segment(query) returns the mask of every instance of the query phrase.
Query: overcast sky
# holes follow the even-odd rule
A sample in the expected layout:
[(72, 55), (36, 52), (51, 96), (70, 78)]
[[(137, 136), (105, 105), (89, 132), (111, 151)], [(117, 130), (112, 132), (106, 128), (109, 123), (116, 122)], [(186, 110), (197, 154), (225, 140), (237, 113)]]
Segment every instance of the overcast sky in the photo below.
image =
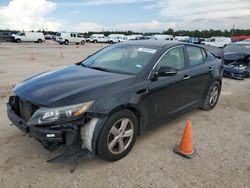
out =
[(177, 30), (181, 29), (185, 30), (206, 29), (231, 29), (235, 23), (235, 28), (246, 29), (250, 29), (250, 0), (161, 0), (74, 0), (76, 1), (64, 0), (0, 0), (0, 29), (33, 30), (43, 29), (57, 31), (77, 31), (82, 32), (91, 31), (114, 30), (128, 30), (148, 32), (153, 31), (162, 31), (171, 28)]

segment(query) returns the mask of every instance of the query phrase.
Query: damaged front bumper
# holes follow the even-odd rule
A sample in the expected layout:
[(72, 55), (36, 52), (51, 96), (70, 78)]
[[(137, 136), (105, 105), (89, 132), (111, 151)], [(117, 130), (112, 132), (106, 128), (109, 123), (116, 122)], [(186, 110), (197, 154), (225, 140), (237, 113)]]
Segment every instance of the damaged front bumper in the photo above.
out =
[(224, 69), (223, 76), (239, 80), (243, 80), (248, 77), (250, 76), (250, 75), (249, 68), (250, 70), (250, 65), (246, 66), (239, 67), (241, 66), (238, 65), (224, 65)]
[[(9, 103), (7, 103), (7, 114), (11, 122), (17, 127), (21, 130), (37, 140), (49, 151), (53, 151), (57, 150), (60, 146), (69, 146), (70, 150), (69, 151), (70, 154), (79, 153), (75, 156), (82, 156), (81, 151), (87, 151), (93, 155), (95, 155), (96, 151), (96, 146), (99, 135), (102, 127), (106, 121), (107, 117), (103, 115), (96, 115), (92, 114), (90, 115), (86, 115), (78, 120), (76, 121), (57, 124), (38, 126), (31, 125), (27, 125), (27, 122), (20, 117), (12, 101), (14, 97), (10, 97)], [(73, 147), (76, 151), (71, 151)], [(68, 152), (67, 154), (63, 156), (69, 156)]]
[(81, 122), (77, 122), (65, 124), (46, 126), (41, 127), (35, 126), (28, 126), (26, 121), (19, 117), (12, 108), (10, 104), (8, 102), (7, 107), (7, 113), (9, 118), (14, 125), (24, 132), (28, 133), (31, 136), (40, 141), (43, 146), (50, 151), (53, 151), (59, 148), (59, 146), (64, 145), (73, 145), (77, 140), (77, 135), (79, 131), (77, 125), (77, 124)]

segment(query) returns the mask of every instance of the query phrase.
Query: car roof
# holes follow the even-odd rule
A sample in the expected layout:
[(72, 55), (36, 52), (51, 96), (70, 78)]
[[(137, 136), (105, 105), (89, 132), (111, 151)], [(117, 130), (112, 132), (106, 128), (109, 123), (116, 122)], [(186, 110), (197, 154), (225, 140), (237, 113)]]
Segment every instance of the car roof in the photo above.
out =
[(163, 47), (161, 48), (168, 46), (173, 46), (183, 44), (188, 44), (186, 43), (175, 41), (159, 40), (132, 40), (134, 41), (130, 40), (132, 41), (126, 41), (121, 44), (133, 45), (146, 46), (150, 47), (148, 46), (155, 47)]

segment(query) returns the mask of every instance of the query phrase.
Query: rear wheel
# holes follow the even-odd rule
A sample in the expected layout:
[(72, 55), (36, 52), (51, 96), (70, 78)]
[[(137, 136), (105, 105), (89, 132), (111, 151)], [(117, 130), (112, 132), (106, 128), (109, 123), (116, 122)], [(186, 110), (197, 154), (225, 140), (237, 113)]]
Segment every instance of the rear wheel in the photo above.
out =
[(217, 81), (213, 83), (210, 87), (207, 93), (205, 101), (203, 106), (202, 109), (207, 110), (208, 110), (208, 111), (213, 109), (216, 105), (219, 98), (221, 87), (220, 83)]
[(39, 38), (37, 42), (39, 43), (42, 43), (42, 40), (40, 39)]
[(137, 136), (138, 128), (138, 122), (137, 118), (134, 113), (129, 110), (125, 109), (117, 112), (112, 115), (105, 124), (103, 129), (100, 135), (97, 148), (97, 152), (100, 157), (106, 160), (111, 161), (115, 161), (120, 159), (126, 156), (132, 148), (135, 142)]

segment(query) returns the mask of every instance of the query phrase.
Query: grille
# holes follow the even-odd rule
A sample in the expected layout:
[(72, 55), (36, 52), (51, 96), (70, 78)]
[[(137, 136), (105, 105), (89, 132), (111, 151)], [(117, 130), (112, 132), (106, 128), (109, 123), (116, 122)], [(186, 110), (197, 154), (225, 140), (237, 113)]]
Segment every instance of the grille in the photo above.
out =
[(33, 114), (37, 109), (37, 107), (31, 103), (27, 101), (23, 100), (19, 98), (19, 103), (20, 117), (27, 122)]

